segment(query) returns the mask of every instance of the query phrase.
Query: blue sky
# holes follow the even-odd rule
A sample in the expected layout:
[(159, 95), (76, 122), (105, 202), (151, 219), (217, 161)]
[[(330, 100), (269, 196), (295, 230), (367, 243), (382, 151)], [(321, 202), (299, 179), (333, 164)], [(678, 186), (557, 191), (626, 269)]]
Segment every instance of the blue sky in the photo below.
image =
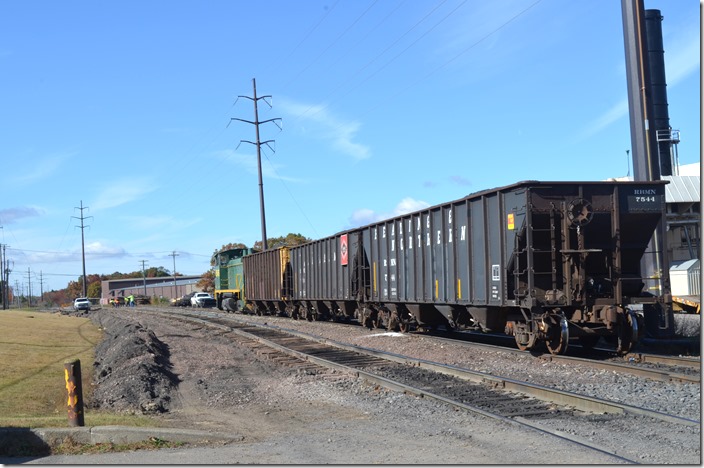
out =
[[(563, 0), (440, 0), (86, 1), (4, 1), (0, 2), (0, 158), (0, 236), (13, 267), (10, 285), (31, 283), (36, 294), (41, 274), (44, 290), (59, 289), (82, 274), (79, 205), (84, 205), (87, 274), (129, 272), (156, 265), (173, 271), (173, 251), (177, 252), (176, 272), (197, 275), (208, 270), (211, 253), (230, 241), (251, 245), (261, 237), (256, 149), (240, 140), (256, 141), (255, 126), (230, 119), (254, 120), (252, 97), (255, 78), (258, 96), (271, 95), (273, 99), (259, 100), (259, 121), (282, 118), (282, 130), (272, 122), (260, 126), (260, 139), (276, 141), (261, 148), (268, 237), (279, 237), (292, 232), (318, 238), (399, 213), (460, 198), (472, 192), (525, 180), (601, 180), (628, 174), (630, 137), (620, 0), (567, 1)], [(700, 2), (693, 0), (645, 0), (645, 8), (662, 10), (670, 124), (681, 132), (680, 163), (700, 162)]]

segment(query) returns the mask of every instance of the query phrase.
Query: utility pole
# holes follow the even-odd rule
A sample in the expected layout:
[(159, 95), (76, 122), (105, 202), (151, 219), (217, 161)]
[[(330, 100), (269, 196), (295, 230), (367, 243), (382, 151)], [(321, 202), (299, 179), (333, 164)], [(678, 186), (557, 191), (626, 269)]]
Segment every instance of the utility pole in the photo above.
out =
[(88, 208), (83, 206), (81, 201), (80, 207), (75, 207), (75, 209), (79, 209), (82, 215), (79, 217), (72, 216), (72, 217), (81, 221), (81, 225), (80, 226), (81, 230), (82, 248), (82, 260), (83, 282), (83, 286), (82, 290), (83, 294), (83, 297), (87, 297), (87, 283), (85, 261), (85, 256), (84, 233), (84, 220), (93, 217), (83, 217), (83, 211)]
[[(5, 249), (8, 245), (3, 245), (2, 252), (3, 250), (4, 264), (1, 266), (4, 274), (4, 280), (3, 305), (3, 309), (6, 309), (10, 307), (9, 296), (10, 289), (9, 282), (9, 275), (12, 270), (10, 268), (10, 263), (7, 257)], [(14, 261), (13, 264), (14, 267)]]
[(28, 289), (28, 307), (32, 308), (31, 307), (31, 299), (32, 295), (31, 290), (31, 273), (30, 268), (29, 266), (27, 271)]
[(175, 274), (176, 274), (176, 268), (175, 257), (179, 255), (175, 252), (177, 251), (172, 251), (172, 254), (168, 255), (173, 257), (173, 270), (172, 275), (174, 283), (174, 291), (173, 298), (175, 299), (177, 296), (177, 290)]
[(269, 144), (275, 140), (260, 141), (259, 125), (264, 123), (273, 122), (281, 129), (281, 126), (276, 122), (283, 120), (280, 118), (269, 119), (260, 122), (258, 118), (258, 100), (263, 99), (267, 102), (266, 99), (271, 97), (270, 95), (257, 97), (256, 88), (256, 82), (253, 77), (253, 97), (239, 95), (240, 97), (252, 100), (254, 104), (255, 121), (250, 121), (233, 117), (230, 121), (235, 120), (255, 125), (256, 133), (256, 142), (245, 140), (240, 141), (245, 142), (256, 146), (257, 150), (258, 176), (260, 202), (261, 224), (263, 249), (267, 250), (268, 246), (267, 243), (263, 186), (261, 164), (261, 145), (265, 144), (274, 151)]
[(41, 269), (40, 271), (39, 279), (40, 283), (40, 298), (39, 300), (43, 302), (43, 273)]
[(7, 301), (6, 296), (6, 285), (7, 279), (5, 276), (5, 245), (0, 243), (0, 279), (1, 287), (0, 294), (2, 297), (2, 307), (4, 311), (7, 307), (6, 306)]
[(143, 277), (144, 295), (147, 296), (146, 280), (145, 267), (146, 260), (141, 260)]

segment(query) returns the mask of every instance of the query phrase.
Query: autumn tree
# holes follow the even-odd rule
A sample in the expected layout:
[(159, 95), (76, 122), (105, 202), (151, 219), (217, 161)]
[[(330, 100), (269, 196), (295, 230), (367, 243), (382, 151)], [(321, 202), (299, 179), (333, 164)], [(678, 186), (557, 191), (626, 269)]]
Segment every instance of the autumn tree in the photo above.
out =
[(196, 283), (196, 287), (202, 291), (207, 292), (213, 294), (215, 287), (215, 274), (214, 270), (209, 270), (203, 274), (201, 279)]
[[(306, 237), (298, 233), (289, 233), (286, 237), (267, 238), (268, 249), (277, 248), (286, 246), (287, 247), (292, 247), (306, 243), (311, 241), (312, 239)], [(263, 250), (263, 246), (261, 241), (256, 241), (253, 247), (256, 250)]]
[(230, 243), (223, 245), (220, 249), (216, 249), (211, 257), (210, 264), (211, 266), (215, 266), (216, 258), (217, 254), (223, 251), (228, 250), (241, 248), (246, 250), (247, 246), (245, 244), (241, 243)]
[(98, 281), (90, 283), (87, 289), (87, 296), (90, 298), (100, 298), (101, 296), (102, 289), (102, 285), (100, 281)]
[(49, 291), (44, 293), (44, 301), (47, 305), (52, 306), (59, 306), (69, 304), (71, 303), (71, 299), (67, 293), (66, 289), (56, 291)]

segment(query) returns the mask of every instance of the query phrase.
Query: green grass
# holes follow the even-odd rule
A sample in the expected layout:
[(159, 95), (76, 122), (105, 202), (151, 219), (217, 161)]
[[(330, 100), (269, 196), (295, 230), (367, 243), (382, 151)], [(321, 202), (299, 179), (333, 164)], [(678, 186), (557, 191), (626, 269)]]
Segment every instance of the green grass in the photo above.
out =
[(67, 406), (67, 393), (64, 375), (64, 362), (79, 359), (81, 363), (83, 395), (85, 406), (84, 421), (86, 426), (111, 425), (146, 426), (155, 425), (147, 416), (93, 411), (89, 407), (95, 347), (102, 338), (102, 331), (88, 319), (47, 312), (14, 310), (0, 310), (0, 427), (23, 427), (28, 428), (68, 426)]

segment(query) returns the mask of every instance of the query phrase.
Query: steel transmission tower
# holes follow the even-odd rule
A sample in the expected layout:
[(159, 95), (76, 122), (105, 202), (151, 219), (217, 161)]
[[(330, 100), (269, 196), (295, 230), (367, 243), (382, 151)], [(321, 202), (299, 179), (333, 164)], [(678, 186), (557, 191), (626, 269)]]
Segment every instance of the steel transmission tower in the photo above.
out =
[(261, 223), (263, 250), (268, 250), (266, 230), (265, 211), (262, 176), (261, 161), (261, 145), (266, 144), (272, 151), (276, 151), (268, 144), (275, 140), (260, 141), (259, 125), (264, 123), (273, 122), (281, 129), (281, 126), (277, 123), (283, 120), (280, 118), (275, 118), (262, 121), (258, 120), (258, 101), (263, 98), (267, 103), (266, 99), (272, 97), (269, 95), (257, 97), (256, 86), (256, 82), (253, 77), (253, 97), (239, 95), (238, 97), (252, 100), (254, 104), (254, 109), (255, 121), (250, 121), (233, 117), (230, 121), (235, 120), (255, 125), (256, 133), (256, 142), (245, 140), (239, 141), (255, 145), (257, 149), (258, 179), (259, 188)]
[(81, 217), (72, 217), (81, 221), (81, 225), (76, 227), (81, 227), (82, 251), (82, 262), (83, 284), (83, 289), (82, 287), (83, 297), (87, 297), (87, 280), (86, 276), (85, 255), (84, 234), (84, 230), (86, 226), (84, 226), (84, 220), (91, 218), (93, 216), (87, 217), (83, 217), (83, 211), (88, 208), (83, 206), (81, 201), (80, 207), (75, 207), (75, 209), (79, 209), (81, 213)]

